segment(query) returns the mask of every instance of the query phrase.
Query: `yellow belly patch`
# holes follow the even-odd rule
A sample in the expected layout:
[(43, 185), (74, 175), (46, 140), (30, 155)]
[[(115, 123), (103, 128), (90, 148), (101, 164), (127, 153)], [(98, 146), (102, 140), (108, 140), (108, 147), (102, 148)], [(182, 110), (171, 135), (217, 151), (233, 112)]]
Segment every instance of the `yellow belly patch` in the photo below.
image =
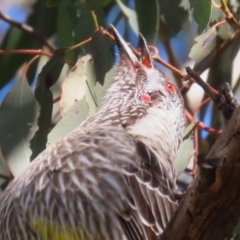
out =
[[(70, 226), (62, 226), (57, 223), (49, 222), (48, 220), (44, 219), (38, 219), (31, 223), (30, 226), (43, 240), (87, 240), (88, 238), (85, 230), (80, 228), (79, 227), (79, 226), (74, 227), (74, 228)], [(93, 239), (95, 238), (90, 238)]]

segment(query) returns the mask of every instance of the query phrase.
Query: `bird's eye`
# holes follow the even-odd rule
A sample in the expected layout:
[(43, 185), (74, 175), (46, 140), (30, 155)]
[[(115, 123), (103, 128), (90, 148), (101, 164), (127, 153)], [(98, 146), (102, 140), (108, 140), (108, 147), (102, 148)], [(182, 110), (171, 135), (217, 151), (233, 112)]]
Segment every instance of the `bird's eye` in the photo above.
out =
[(175, 93), (176, 91), (175, 87), (172, 83), (166, 82), (164, 82), (164, 85), (166, 89), (169, 93)]

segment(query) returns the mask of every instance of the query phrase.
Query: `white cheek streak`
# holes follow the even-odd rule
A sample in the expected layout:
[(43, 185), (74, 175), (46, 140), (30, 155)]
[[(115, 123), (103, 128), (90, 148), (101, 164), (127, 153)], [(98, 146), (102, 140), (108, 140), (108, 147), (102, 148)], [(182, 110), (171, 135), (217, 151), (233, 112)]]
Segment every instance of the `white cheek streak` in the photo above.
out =
[(156, 140), (157, 141), (166, 138), (166, 134), (168, 133), (169, 127), (169, 123), (167, 120), (163, 121), (164, 111), (159, 109), (153, 108), (149, 108), (148, 110), (148, 114), (140, 119), (133, 125), (130, 126), (127, 130), (131, 135), (135, 135), (144, 137), (150, 139)]

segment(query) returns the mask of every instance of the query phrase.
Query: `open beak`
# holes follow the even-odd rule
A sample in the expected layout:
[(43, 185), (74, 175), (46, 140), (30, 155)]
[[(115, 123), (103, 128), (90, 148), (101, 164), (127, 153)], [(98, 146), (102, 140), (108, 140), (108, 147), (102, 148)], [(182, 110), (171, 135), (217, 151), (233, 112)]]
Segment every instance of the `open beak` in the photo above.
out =
[(141, 55), (140, 60), (141, 58), (141, 63), (145, 66), (149, 68), (153, 68), (154, 67), (152, 59), (150, 55), (150, 54), (145, 38), (141, 35), (143, 34), (139, 33), (139, 43), (141, 51)]
[(119, 50), (120, 54), (126, 54), (129, 59), (133, 64), (134, 65), (135, 65), (139, 62), (136, 56), (125, 41), (121, 36), (114, 26), (112, 25), (110, 25), (111, 29), (115, 39), (117, 45)]

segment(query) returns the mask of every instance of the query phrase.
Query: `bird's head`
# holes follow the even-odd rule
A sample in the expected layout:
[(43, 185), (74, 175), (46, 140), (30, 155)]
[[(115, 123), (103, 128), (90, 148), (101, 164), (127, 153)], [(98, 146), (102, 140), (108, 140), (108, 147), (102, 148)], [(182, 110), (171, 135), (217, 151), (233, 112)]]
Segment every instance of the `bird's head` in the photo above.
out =
[[(97, 115), (93, 116), (87, 124), (94, 125), (120, 125), (127, 129), (136, 127), (143, 128), (138, 132), (142, 132), (145, 128), (146, 133), (151, 133), (150, 128), (154, 131), (158, 129), (156, 125), (162, 126), (159, 128), (159, 134), (162, 134), (161, 128), (168, 130), (172, 124), (172, 129), (177, 128), (181, 136), (184, 125), (183, 102), (180, 92), (172, 82), (170, 82), (166, 75), (155, 66), (144, 37), (139, 33), (139, 41), (141, 52), (140, 58), (137, 57), (115, 28), (110, 26), (120, 53), (120, 60), (116, 68), (116, 73), (113, 84), (109, 89), (105, 98), (105, 103), (104, 105)], [(147, 125), (151, 123), (151, 127)]]
[[(108, 91), (106, 98), (106, 106), (111, 108), (116, 113), (124, 109), (126, 116), (122, 116), (127, 120), (127, 114), (132, 119), (130, 112), (134, 115), (137, 111), (139, 113), (135, 118), (141, 118), (151, 108), (158, 109), (162, 112), (164, 109), (167, 114), (172, 113), (179, 117), (183, 118), (183, 101), (180, 93), (176, 86), (171, 82), (169, 80), (163, 72), (162, 72), (155, 66), (144, 37), (139, 33), (139, 41), (141, 52), (140, 58), (138, 59), (132, 50), (112, 25), (111, 29), (115, 38), (116, 43), (118, 47), (120, 55), (120, 60), (116, 68), (116, 74), (114, 78), (114, 82)], [(133, 122), (128, 119), (131, 124)], [(128, 125), (127, 123), (122, 125)]]

